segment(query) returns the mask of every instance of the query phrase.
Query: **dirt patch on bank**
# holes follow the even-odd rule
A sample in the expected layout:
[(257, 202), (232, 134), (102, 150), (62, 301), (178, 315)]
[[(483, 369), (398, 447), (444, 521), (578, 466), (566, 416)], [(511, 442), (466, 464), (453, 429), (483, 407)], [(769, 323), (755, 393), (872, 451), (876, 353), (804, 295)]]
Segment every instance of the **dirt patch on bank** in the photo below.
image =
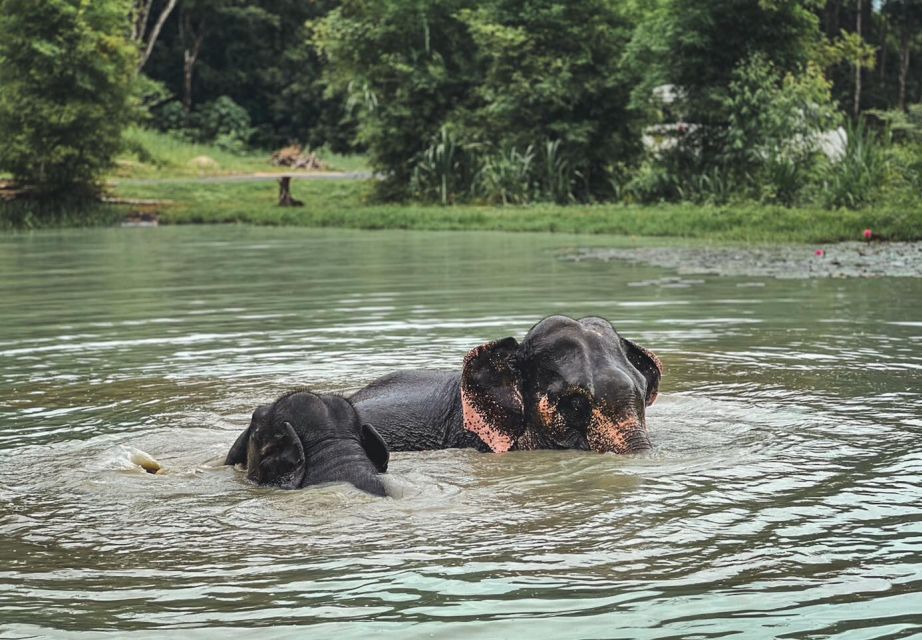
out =
[(679, 270), (679, 274), (712, 274), (730, 276), (757, 276), (783, 278), (918, 277), (922, 277), (922, 242), (901, 243), (879, 242), (850, 242), (827, 245), (801, 245), (734, 247), (678, 247), (621, 249), (617, 248), (586, 248), (563, 258), (572, 261), (596, 260), (603, 261), (619, 260)]

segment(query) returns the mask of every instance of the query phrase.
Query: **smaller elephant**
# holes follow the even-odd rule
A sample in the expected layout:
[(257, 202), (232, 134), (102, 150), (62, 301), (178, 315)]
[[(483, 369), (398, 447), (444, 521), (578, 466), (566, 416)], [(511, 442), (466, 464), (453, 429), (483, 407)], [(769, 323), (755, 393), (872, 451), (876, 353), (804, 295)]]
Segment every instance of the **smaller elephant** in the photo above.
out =
[(282, 396), (272, 404), (258, 407), (254, 412), (249, 426), (234, 442), (225, 460), (226, 465), (245, 464), (247, 478), (256, 484), (292, 489), (331, 482), (347, 482), (368, 493), (378, 496), (387, 495), (378, 473), (386, 473), (390, 455), (386, 443), (371, 424), (363, 424), (351, 403), (345, 398), (335, 395), (320, 395), (304, 390), (296, 390)]

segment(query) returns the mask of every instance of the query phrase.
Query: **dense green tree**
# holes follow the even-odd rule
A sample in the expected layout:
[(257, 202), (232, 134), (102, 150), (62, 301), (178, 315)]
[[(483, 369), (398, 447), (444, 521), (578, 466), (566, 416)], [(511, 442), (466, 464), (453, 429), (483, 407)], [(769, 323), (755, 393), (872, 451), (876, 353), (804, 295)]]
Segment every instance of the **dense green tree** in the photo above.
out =
[(629, 160), (639, 149), (640, 134), (637, 116), (629, 110), (631, 83), (622, 69), (622, 59), (634, 27), (619, 10), (620, 3), (604, 0), (561, 3), (554, 0), (497, 0), (479, 3), (478, 8), (459, 13), (474, 39), (477, 76), (470, 103), (461, 107), (450, 118), (467, 144), (474, 143), (489, 152), (513, 148), (523, 151), (529, 147), (543, 152), (548, 143), (557, 143), (556, 154), (565, 160), (573, 176), (579, 176), (578, 195), (587, 199), (611, 189), (612, 165)]
[(756, 54), (735, 70), (725, 106), (729, 116), (723, 162), (726, 175), (732, 177), (737, 190), (754, 199), (792, 205), (813, 178), (823, 157), (820, 151), (821, 136), (839, 125), (841, 119), (830, 91), (830, 85), (817, 65), (810, 63), (803, 73), (780, 74), (763, 54)]
[[(638, 120), (629, 108), (631, 83), (622, 71), (622, 59), (633, 29), (629, 17), (639, 10), (634, 2), (626, 6), (607, 0), (562, 3), (550, 0), (434, 0), (393, 2), (348, 0), (317, 25), (317, 39), (329, 64), (327, 71), (332, 87), (348, 93), (359, 113), (361, 142), (368, 147), (374, 167), (388, 178), (382, 185), (385, 195), (404, 196), (418, 163), (424, 162), (444, 201), (446, 172), (465, 173), (469, 183), (479, 177), (496, 184), (516, 180), (523, 184), (514, 201), (531, 199), (535, 195), (531, 185), (559, 200), (572, 192), (584, 198), (611, 192), (613, 167), (638, 151), (640, 138)], [(477, 185), (465, 184), (463, 190), (470, 195)], [(552, 174), (557, 186), (547, 189)], [(507, 200), (506, 187), (497, 198)]]
[[(914, 63), (922, 54), (922, 18), (919, 0), (827, 0), (818, 12), (833, 53), (851, 53), (827, 58), (827, 76), (833, 83), (833, 93), (844, 109), (854, 113), (856, 95), (860, 100), (859, 110), (902, 108), (922, 98), (922, 66)], [(856, 61), (861, 63), (862, 73), (856, 67)], [(869, 67), (876, 69), (873, 74), (868, 72)], [(858, 37), (859, 23), (862, 31)]]
[(819, 20), (813, 10), (818, 3), (810, 0), (794, 2), (784, 0), (672, 0), (667, 6), (668, 18), (660, 31), (651, 35), (662, 40), (660, 61), (663, 79), (683, 89), (686, 118), (693, 122), (710, 124), (725, 123), (726, 115), (723, 106), (735, 68), (755, 54), (761, 54), (781, 72), (796, 71), (814, 57), (821, 42)]
[(10, 171), (17, 181), (41, 196), (84, 196), (92, 193), (102, 172), (109, 168), (121, 144), (122, 129), (131, 119), (130, 98), (137, 58), (136, 48), (128, 41), (130, 4), (123, 0), (42, 0), (0, 0), (0, 170)]
[(358, 139), (368, 150), (372, 167), (386, 178), (378, 187), (385, 197), (405, 196), (413, 169), (412, 160), (425, 149), (452, 111), (471, 99), (473, 89), (479, 78), (473, 41), (466, 25), (458, 17), (459, 12), (476, 4), (473, 0), (344, 0), (340, 6), (316, 24), (315, 39), (327, 62), (326, 77), (332, 91), (347, 95), (348, 103), (359, 119)]
[(898, 35), (899, 62), (898, 83), (899, 89), (897, 106), (904, 111), (908, 111), (908, 96), (909, 74), (913, 45), (918, 46), (922, 45), (922, 0), (890, 0), (884, 3), (883, 10), (885, 18), (891, 23)]
[(294, 141), (315, 145), (328, 143), (341, 150), (349, 146), (353, 133), (341, 99), (325, 95), (326, 87), (321, 78), (321, 61), (316, 50), (309, 41), (309, 22), (323, 16), (337, 3), (332, 0), (305, 1), (301, 0), (180, 0), (180, 5), (166, 23), (145, 71), (161, 83), (192, 112), (224, 96), (245, 108), (256, 131), (254, 142), (261, 146), (274, 146)]

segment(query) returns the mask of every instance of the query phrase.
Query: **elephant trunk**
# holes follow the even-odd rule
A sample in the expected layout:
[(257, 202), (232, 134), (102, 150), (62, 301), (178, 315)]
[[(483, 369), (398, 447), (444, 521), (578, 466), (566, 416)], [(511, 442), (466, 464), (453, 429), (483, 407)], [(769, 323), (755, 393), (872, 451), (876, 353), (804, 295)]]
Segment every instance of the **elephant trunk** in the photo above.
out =
[(600, 452), (610, 452), (622, 454), (640, 452), (651, 448), (649, 435), (643, 420), (634, 413), (613, 417), (599, 408), (594, 408), (586, 435), (587, 441), (591, 449)]
[(307, 445), (306, 452), (308, 471), (301, 486), (339, 482), (349, 483), (372, 495), (385, 496), (386, 492), (377, 470), (358, 440), (346, 437), (328, 439)]

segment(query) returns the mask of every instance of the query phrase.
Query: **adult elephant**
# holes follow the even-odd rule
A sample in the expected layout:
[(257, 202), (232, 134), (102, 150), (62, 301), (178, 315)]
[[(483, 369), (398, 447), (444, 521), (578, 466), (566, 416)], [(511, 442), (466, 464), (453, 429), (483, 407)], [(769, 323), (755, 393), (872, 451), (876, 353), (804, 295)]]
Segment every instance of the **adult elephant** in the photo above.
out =
[(467, 353), (460, 372), (424, 371), (397, 372), (376, 380), (349, 398), (364, 421), (374, 424), (392, 451), (409, 451), (467, 447), (496, 452), (531, 449), (578, 449), (620, 453), (638, 452), (650, 447), (644, 409), (655, 401), (662, 372), (661, 362), (653, 353), (620, 336), (607, 320), (593, 316), (577, 320), (563, 316), (551, 316), (536, 324), (520, 343), (511, 337), (482, 345)]

